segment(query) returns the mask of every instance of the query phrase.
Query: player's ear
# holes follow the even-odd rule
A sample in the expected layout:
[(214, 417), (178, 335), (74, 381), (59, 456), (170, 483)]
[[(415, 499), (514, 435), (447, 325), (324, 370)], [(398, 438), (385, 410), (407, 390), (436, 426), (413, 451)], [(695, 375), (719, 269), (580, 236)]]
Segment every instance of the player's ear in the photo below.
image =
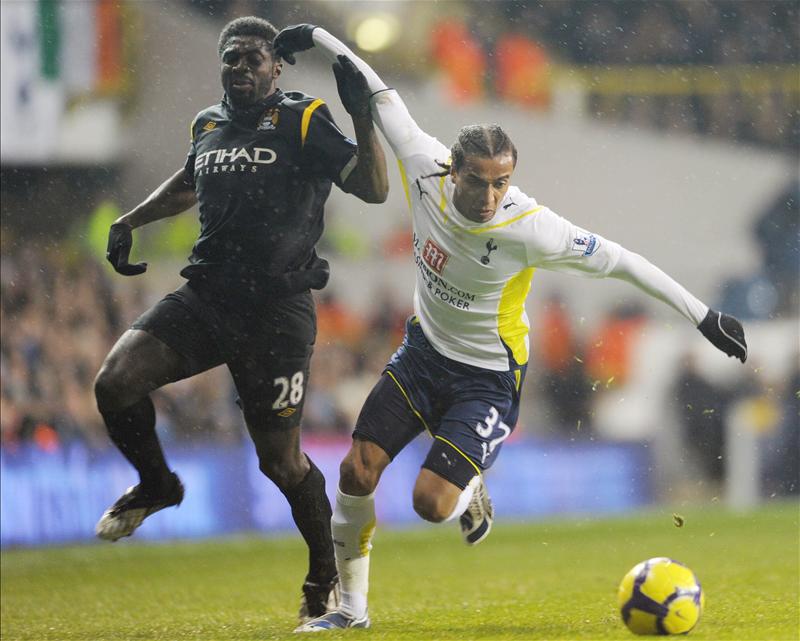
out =
[(273, 69), (272, 71), (273, 79), (277, 79), (281, 75), (283, 67), (283, 62), (279, 59), (273, 63)]

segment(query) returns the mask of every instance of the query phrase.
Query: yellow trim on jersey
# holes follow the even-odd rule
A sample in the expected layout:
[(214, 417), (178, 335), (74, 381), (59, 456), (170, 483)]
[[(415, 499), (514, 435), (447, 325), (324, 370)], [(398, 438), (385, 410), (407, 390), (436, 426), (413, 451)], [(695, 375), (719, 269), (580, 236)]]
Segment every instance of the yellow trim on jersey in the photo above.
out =
[(421, 415), (413, 405), (408, 395), (402, 386), (393, 374), (392, 372), (387, 370), (386, 374), (387, 373), (392, 379), (400, 390), (407, 402), (409, 406), (412, 411), (422, 423), (429, 435), (434, 436), (424, 419)]
[(310, 122), (313, 112), (320, 106), (324, 104), (324, 100), (317, 98), (303, 112), (301, 124), (301, 147), (304, 146), (310, 124)]
[(195, 137), (194, 130), (195, 125), (197, 121), (197, 116), (190, 124), (190, 141), (194, 141)]
[(532, 277), (535, 269), (531, 267), (519, 272), (508, 280), (502, 291), (498, 311), (498, 333), (504, 344), (510, 349), (514, 359), (519, 366), (527, 363), (529, 355), (525, 339), (530, 329), (523, 320), (524, 303), (530, 290)]
[(373, 517), (362, 529), (359, 536), (359, 552), (362, 557), (367, 556), (370, 551), (370, 542), (376, 528), (376, 517)]
[(540, 206), (522, 213), (506, 221), (491, 226), (474, 229), (467, 228), (463, 231), (474, 234), (479, 234), (507, 226), (521, 219), (538, 212), (544, 208), (544, 206)]
[(446, 443), (452, 447), (468, 461), (475, 469), (477, 474), (481, 477), (481, 471), (479, 467), (461, 450), (457, 446), (447, 439), (439, 435), (435, 435), (434, 439), (439, 439)]
[(517, 369), (514, 370), (515, 380), (515, 386), (518, 393), (520, 389), (521, 379), (521, 370)]
[(412, 208), (408, 184), (407, 175), (402, 162), (398, 157), (397, 161), (400, 173), (402, 183), (407, 203), (410, 209)]

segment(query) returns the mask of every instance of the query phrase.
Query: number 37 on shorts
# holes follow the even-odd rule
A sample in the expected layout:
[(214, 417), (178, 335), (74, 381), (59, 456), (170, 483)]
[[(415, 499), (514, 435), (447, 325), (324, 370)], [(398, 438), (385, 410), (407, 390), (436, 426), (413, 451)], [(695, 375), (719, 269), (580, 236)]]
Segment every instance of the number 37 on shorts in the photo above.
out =
[(475, 431), (482, 440), (481, 444), (481, 465), (485, 464), (487, 459), (503, 441), (505, 441), (511, 433), (511, 428), (505, 423), (500, 418), (499, 412), (495, 407), (491, 406), (488, 414), (483, 421), (479, 422), (475, 425)]

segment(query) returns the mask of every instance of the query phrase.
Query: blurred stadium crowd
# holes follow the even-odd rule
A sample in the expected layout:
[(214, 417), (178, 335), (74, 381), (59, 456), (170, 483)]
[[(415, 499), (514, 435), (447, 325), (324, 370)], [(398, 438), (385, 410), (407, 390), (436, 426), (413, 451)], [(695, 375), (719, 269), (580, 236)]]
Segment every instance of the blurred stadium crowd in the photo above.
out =
[[(613, 2), (564, 1), (533, 3), (499, 2), (486, 5), (468, 20), (446, 19), (433, 31), (433, 50), (439, 66), (461, 87), (460, 96), (474, 98), (491, 94), (521, 105), (547, 107), (557, 79), (579, 74), (589, 87), (589, 112), (596, 118), (675, 132), (698, 133), (786, 148), (796, 147), (800, 136), (798, 96), (789, 94), (781, 81), (767, 80), (752, 65), (785, 65), (800, 61), (800, 13), (791, 2), (708, 2), (693, 0), (645, 3), (632, 0)], [(485, 81), (470, 87), (476, 67)], [(760, 86), (758, 95), (745, 95), (755, 85)], [(718, 65), (741, 66), (726, 73)], [(570, 64), (568, 71), (558, 65)]]
[[(2, 332), (0, 355), (1, 446), (9, 452), (26, 443), (51, 453), (77, 441), (97, 450), (110, 446), (92, 394), (93, 377), (108, 349), (136, 316), (163, 293), (154, 282), (123, 280), (82, 250), (52, 252), (49, 247), (30, 244), (20, 251), (3, 252), (0, 285), (0, 325)], [(648, 322), (645, 311), (632, 303), (612, 309), (592, 324), (577, 318), (556, 292), (532, 316), (532, 361), (524, 395), (526, 407), (520, 431), (547, 439), (590, 440), (597, 436), (594, 427), (595, 407), (607, 389), (624, 389), (630, 374), (634, 350)], [(359, 315), (332, 294), (324, 292), (317, 296), (318, 334), (304, 412), (304, 432), (311, 436), (349, 436), (362, 404), (384, 364), (402, 339), (409, 301), (380, 300), (368, 316)], [(772, 390), (748, 368), (732, 383), (721, 384), (703, 375), (688, 353), (672, 387), (684, 441), (696, 467), (712, 483), (724, 479), (725, 419), (730, 409), (743, 398), (757, 397), (767, 405), (769, 440), (769, 481), (781, 492), (797, 493), (800, 401), (800, 362), (784, 387)], [(239, 442), (246, 433), (229, 374), (222, 367), (154, 392), (159, 433), (166, 442)]]
[[(11, 448), (28, 441), (47, 451), (57, 451), (63, 443), (79, 440), (96, 449), (110, 446), (93, 398), (93, 378), (107, 351), (131, 322), (165, 291), (144, 289), (139, 283), (124, 282), (82, 250), (53, 252), (30, 244), (19, 252), (3, 252), (0, 298), (0, 319), (3, 328), (0, 367), (2, 422), (2, 447)], [(318, 336), (304, 416), (304, 429), (313, 434), (349, 434), (361, 404), (389, 356), (402, 339), (407, 309), (395, 309), (392, 301), (383, 301), (375, 315), (362, 319), (328, 293), (318, 297)], [(167, 387), (152, 395), (157, 408), (159, 433), (168, 441), (237, 440), (245, 436), (245, 429), (229, 374), (222, 367), (205, 374)]]
[[(548, 109), (553, 105), (556, 78), (581, 78), (590, 88), (587, 116), (679, 132), (707, 134), (796, 153), (800, 144), (800, 94), (783, 80), (800, 62), (800, 11), (795, 1), (678, 0), (667, 2), (555, 0), (540, 2), (468, 2), (424, 3), (426, 11), (433, 11), (429, 55), (462, 102), (499, 97), (531, 109)], [(106, 352), (131, 321), (167, 290), (149, 291), (146, 284), (113, 277), (109, 268), (81, 249), (42, 243), (4, 228), (0, 282), (2, 447), (12, 449), (26, 443), (51, 452), (76, 439), (98, 449), (110, 446), (93, 400), (92, 380)], [(579, 328), (555, 292), (542, 310), (531, 310), (533, 358), (524, 396), (529, 406), (541, 406), (542, 425), (523, 425), (526, 430), (553, 438), (593, 438), (593, 404), (604, 388), (625, 386), (633, 340), (647, 320), (641, 310), (627, 307), (609, 311), (607, 318)], [(311, 435), (349, 435), (363, 399), (400, 340), (411, 299), (376, 301), (367, 314), (357, 314), (325, 291), (318, 298), (318, 336), (304, 414), (304, 430)], [(797, 317), (799, 185), (793, 184), (768, 211), (754, 212), (754, 234), (763, 252), (763, 270), (725, 288), (722, 308), (743, 318)], [(228, 373), (221, 368), (159, 391), (153, 396), (158, 412), (158, 430), (165, 440), (239, 441), (245, 430)], [(711, 479), (721, 479), (722, 425), (718, 422), (730, 405), (756, 383), (743, 381), (728, 389), (704, 380), (689, 361), (674, 383), (685, 430), (705, 436), (692, 439), (700, 466)], [(325, 2), (186, 0), (187, 7), (219, 24), (236, 15), (259, 14), (280, 25), (313, 20), (335, 27), (342, 18)], [(796, 479), (798, 373), (774, 396), (779, 438), (789, 439), (779, 450), (790, 455), (779, 463)], [(757, 285), (773, 289), (772, 305), (763, 309), (748, 308), (748, 293)], [(394, 240), (401, 254), (408, 251), (401, 231)]]
[[(448, 93), (463, 102), (498, 98), (529, 108), (549, 108), (559, 81), (577, 80), (589, 88), (588, 114), (599, 119), (676, 132), (694, 133), (794, 150), (800, 143), (800, 98), (796, 91), (796, 64), (800, 62), (800, 12), (796, 3), (784, 0), (658, 0), (650, 3), (637, 0), (511, 0), (489, 3), (478, 0), (454, 0), (440, 5), (429, 21), (428, 57), (413, 64), (393, 65), (423, 75), (431, 73), (430, 62), (449, 79)], [(347, 17), (333, 12), (325, 2), (310, 1), (297, 6), (286, 2), (190, 0), (190, 7), (220, 20), (245, 12), (259, 14), (279, 25), (314, 22), (347, 30)], [(400, 54), (389, 50), (384, 57), (391, 66)]]

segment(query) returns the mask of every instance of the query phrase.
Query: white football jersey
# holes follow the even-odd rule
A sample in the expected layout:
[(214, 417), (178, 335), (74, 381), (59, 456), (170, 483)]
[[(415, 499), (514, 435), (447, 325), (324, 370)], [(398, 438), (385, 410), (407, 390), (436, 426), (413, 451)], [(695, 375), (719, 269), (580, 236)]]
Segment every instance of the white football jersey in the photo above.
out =
[(576, 227), (512, 185), (491, 221), (479, 224), (463, 217), (452, 204), (454, 185), (442, 165), (449, 164), (449, 149), (420, 129), (396, 91), (387, 87), (375, 71), (345, 45), (322, 28), (313, 29), (313, 41), (334, 63), (339, 55), (346, 55), (364, 76), (371, 93), (372, 116), (397, 156), (413, 221), (416, 280), (414, 307), (425, 335), (439, 353), (455, 360), (488, 369), (504, 371), (527, 362), (529, 349), (528, 336), (529, 325), (524, 306), (535, 267), (597, 277), (612, 276), (628, 282), (669, 305), (697, 326), (709, 311), (707, 306), (645, 258), (597, 235)]
[(524, 305), (536, 267), (597, 277), (614, 276), (665, 302), (697, 326), (708, 312), (708, 307), (648, 260), (606, 239), (571, 224), (513, 186), (509, 190), (489, 223), (475, 223), (463, 217), (453, 205), (454, 186), (443, 165), (449, 164), (450, 149), (420, 129), (396, 91), (388, 87), (367, 63), (321, 27), (313, 30), (313, 41), (333, 62), (345, 54), (362, 73), (372, 94), (370, 99), (373, 118), (397, 157), (414, 226), (414, 259), (417, 268), (414, 308), (426, 337), (440, 353), (456, 361), (503, 372), (528, 362), (528, 320)]
[(509, 188), (494, 217), (486, 223), (473, 222), (461, 215), (452, 203), (454, 184), (441, 165), (449, 163), (449, 148), (414, 126), (390, 142), (397, 155), (407, 199), (413, 219), (413, 248), (416, 273), (414, 308), (426, 336), (437, 351), (453, 360), (493, 370), (509, 370), (514, 364), (527, 364), (529, 353), (529, 323), (524, 305), (536, 267), (602, 277), (608, 275), (617, 262), (621, 249), (617, 244), (577, 227), (513, 186)]

